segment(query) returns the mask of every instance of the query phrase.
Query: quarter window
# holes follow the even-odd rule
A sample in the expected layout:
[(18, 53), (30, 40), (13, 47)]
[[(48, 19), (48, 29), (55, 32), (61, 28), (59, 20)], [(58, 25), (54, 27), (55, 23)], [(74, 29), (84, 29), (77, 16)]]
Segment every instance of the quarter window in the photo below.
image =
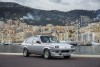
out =
[(25, 41), (28, 43), (32, 43), (33, 39), (33, 37), (31, 37)]
[(40, 41), (39, 38), (35, 37), (34, 38), (33, 43), (37, 43), (35, 42)]

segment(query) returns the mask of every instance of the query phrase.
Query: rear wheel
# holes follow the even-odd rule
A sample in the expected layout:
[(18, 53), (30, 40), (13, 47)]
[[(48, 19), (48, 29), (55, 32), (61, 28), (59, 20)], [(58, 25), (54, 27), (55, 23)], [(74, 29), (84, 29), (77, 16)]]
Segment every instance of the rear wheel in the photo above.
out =
[(66, 59), (68, 59), (72, 56), (70, 55), (66, 56), (63, 57)]
[(46, 59), (50, 59), (51, 57), (50, 51), (47, 49), (45, 50), (44, 51), (44, 58)]
[(23, 56), (25, 57), (29, 57), (29, 51), (25, 48), (23, 51)]

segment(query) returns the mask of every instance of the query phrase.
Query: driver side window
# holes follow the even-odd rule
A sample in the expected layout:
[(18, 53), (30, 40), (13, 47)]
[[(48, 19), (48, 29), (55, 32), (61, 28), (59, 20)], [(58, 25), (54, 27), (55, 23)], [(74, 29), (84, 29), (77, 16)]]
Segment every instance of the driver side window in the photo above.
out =
[(41, 37), (41, 41), (45, 43), (46, 43), (50, 42), (48, 37)]

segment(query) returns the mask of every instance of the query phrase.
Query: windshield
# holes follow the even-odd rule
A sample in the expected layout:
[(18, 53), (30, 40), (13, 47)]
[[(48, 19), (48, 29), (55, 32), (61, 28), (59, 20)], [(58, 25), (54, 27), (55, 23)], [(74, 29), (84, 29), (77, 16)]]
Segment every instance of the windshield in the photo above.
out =
[(58, 43), (59, 41), (53, 36), (42, 36), (40, 37), (42, 42), (45, 43)]

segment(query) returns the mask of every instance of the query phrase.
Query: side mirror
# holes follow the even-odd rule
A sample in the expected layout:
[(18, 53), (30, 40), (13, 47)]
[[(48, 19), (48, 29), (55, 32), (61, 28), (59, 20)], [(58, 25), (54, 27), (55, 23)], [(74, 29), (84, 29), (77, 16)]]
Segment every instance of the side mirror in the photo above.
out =
[(36, 41), (36, 43), (41, 44), (41, 42), (40, 41)]

